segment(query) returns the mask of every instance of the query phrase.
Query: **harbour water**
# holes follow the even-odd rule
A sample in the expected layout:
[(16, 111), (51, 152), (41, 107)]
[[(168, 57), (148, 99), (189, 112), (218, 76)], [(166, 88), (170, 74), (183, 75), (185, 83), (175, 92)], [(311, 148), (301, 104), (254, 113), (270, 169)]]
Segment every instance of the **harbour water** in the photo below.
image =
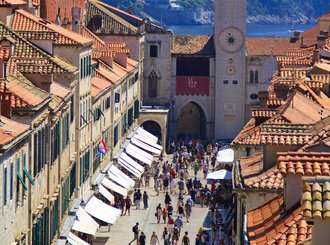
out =
[[(292, 37), (292, 30), (296, 30), (302, 32), (312, 27), (317, 24), (296, 24), (293, 26), (289, 24), (278, 24), (274, 25), (264, 24), (253, 24), (247, 23), (247, 37), (264, 37), (268, 36), (287, 37)], [(168, 26), (167, 28), (173, 30), (174, 34), (201, 35), (210, 35), (213, 30), (213, 25), (193, 25), (191, 26)]]

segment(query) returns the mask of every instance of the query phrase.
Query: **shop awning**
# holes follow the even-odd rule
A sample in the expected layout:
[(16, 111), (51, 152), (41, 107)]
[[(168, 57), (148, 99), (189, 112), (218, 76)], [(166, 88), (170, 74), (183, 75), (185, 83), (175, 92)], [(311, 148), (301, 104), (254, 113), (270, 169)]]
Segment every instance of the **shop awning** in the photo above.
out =
[(111, 204), (114, 204), (114, 197), (101, 183), (99, 186), (99, 191), (105, 198), (111, 202)]
[(95, 236), (94, 235), (96, 234), (97, 230), (97, 228), (93, 225), (89, 223), (76, 220), (75, 219), (73, 226), (72, 225), (72, 230), (73, 230), (87, 234)]
[(135, 181), (132, 179), (122, 171), (118, 168), (116, 166), (112, 165), (109, 169), (108, 172), (110, 172), (118, 176), (119, 176), (124, 179), (128, 182), (129, 182), (131, 188), (133, 188), (135, 185)]
[(142, 166), (138, 163), (125, 153), (123, 152), (120, 157), (120, 159), (123, 159), (125, 161), (135, 169), (139, 172), (142, 173), (145, 171), (144, 167)]
[(223, 179), (227, 180), (232, 179), (232, 172), (228, 171), (224, 169), (218, 171), (216, 171), (208, 174), (206, 178), (208, 180), (225, 180)]
[(132, 138), (131, 141), (133, 144), (145, 150), (154, 154), (159, 155), (161, 154), (161, 150), (155, 148), (141, 141), (136, 138)]
[(103, 185), (107, 188), (121, 195), (125, 198), (127, 197), (128, 191), (128, 190), (116, 184), (107, 178), (104, 178), (101, 183)]
[(130, 149), (141, 155), (146, 158), (152, 161), (153, 159), (153, 155), (141, 149), (133, 144), (130, 143), (127, 147), (126, 149)]
[(135, 177), (140, 178), (142, 174), (141, 172), (140, 172), (129, 164), (124, 160), (121, 158), (118, 159), (118, 164), (119, 164), (133, 174)]
[(94, 226), (95, 228), (96, 226), (96, 230), (99, 229), (99, 224), (84, 210), (80, 205), (76, 213), (77, 217), (80, 222), (83, 222)]
[(108, 172), (108, 178), (112, 181), (128, 190), (132, 188), (130, 183), (125, 179), (109, 171)]
[(155, 142), (144, 136), (143, 135), (135, 134), (133, 138), (137, 139), (151, 146), (160, 150), (161, 150), (164, 148), (160, 145), (156, 143), (158, 142)]
[(67, 238), (68, 242), (73, 245), (88, 245), (90, 244), (86, 242), (82, 240), (82, 239), (70, 232), (69, 233), (69, 234)]
[(217, 162), (222, 163), (233, 163), (234, 161), (234, 150), (230, 148), (226, 149), (225, 149), (218, 151), (217, 156)]
[(146, 158), (132, 150), (127, 148), (126, 150), (127, 154), (128, 154), (132, 157), (150, 166), (152, 162), (151, 160)]
[(155, 136), (149, 132), (140, 127), (137, 129), (137, 133), (140, 134), (144, 135), (145, 137), (149, 138), (155, 142), (156, 144), (158, 140), (158, 137)]
[(122, 211), (106, 204), (94, 196), (93, 196), (87, 204), (86, 203), (85, 209), (89, 214), (98, 219), (111, 224), (114, 224), (119, 217), (120, 217)]

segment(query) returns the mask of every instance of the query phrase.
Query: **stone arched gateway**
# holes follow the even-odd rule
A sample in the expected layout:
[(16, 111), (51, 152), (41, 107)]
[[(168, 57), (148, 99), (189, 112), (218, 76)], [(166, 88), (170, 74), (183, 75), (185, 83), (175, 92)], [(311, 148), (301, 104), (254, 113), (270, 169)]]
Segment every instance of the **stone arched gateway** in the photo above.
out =
[(181, 139), (185, 138), (186, 137), (204, 139), (206, 138), (206, 116), (204, 111), (200, 105), (192, 101), (183, 106), (179, 112), (178, 116), (177, 133), (177, 137)]
[(145, 121), (141, 126), (147, 131), (156, 136), (157, 136), (160, 141), (162, 140), (162, 133), (161, 126), (156, 122), (152, 120), (148, 120), (150, 121)]

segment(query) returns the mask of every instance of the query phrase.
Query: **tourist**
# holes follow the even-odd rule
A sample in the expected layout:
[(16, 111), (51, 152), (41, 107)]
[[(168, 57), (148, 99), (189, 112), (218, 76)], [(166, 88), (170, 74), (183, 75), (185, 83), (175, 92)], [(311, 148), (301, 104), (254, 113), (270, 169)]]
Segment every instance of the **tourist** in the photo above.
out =
[(125, 200), (125, 213), (124, 214), (125, 216), (127, 211), (128, 213), (129, 217), (130, 215), (130, 210), (132, 203), (131, 198), (130, 200), (130, 196), (127, 196)]
[(171, 202), (172, 201), (170, 196), (168, 192), (166, 192), (165, 197), (165, 203), (166, 209), (168, 207)]
[(188, 199), (185, 205), (186, 220), (188, 224), (189, 223), (189, 219), (191, 215), (192, 210), (192, 206), (188, 201)]
[(134, 189), (133, 198), (133, 202), (136, 207), (137, 205), (137, 189)]
[(176, 225), (175, 223), (174, 226), (172, 234), (172, 245), (176, 245), (179, 239), (179, 229)]
[(170, 194), (174, 194), (172, 193), (176, 194), (175, 186), (176, 182), (175, 181), (175, 177), (172, 177), (170, 183)]
[(160, 223), (160, 219), (162, 215), (162, 208), (160, 203), (159, 203), (156, 209), (156, 211), (155, 215), (157, 218), (157, 223)]
[(170, 202), (167, 208), (168, 216), (169, 217), (173, 215), (173, 206), (171, 204), (171, 202)]
[(183, 178), (180, 178), (179, 182), (178, 180), (179, 194), (181, 193), (184, 193), (184, 186), (185, 184)]
[(177, 210), (179, 215), (181, 219), (185, 216), (183, 204), (181, 203), (179, 203), (178, 210)]
[(154, 183), (154, 188), (157, 194), (157, 197), (159, 195), (160, 191), (160, 181), (158, 177), (156, 175)]
[(202, 167), (203, 169), (204, 179), (206, 179), (208, 171), (207, 164), (205, 163), (203, 163)]
[(140, 189), (138, 189), (136, 195), (136, 209), (140, 209), (141, 207), (141, 203), (142, 195)]
[(159, 245), (160, 243), (157, 235), (156, 234), (154, 230), (151, 236), (150, 243), (150, 245)]
[(166, 229), (168, 228), (164, 227), (164, 232), (163, 230), (162, 238), (164, 241), (164, 245), (170, 245), (170, 232)]
[(167, 215), (167, 209), (165, 208), (164, 207), (162, 211), (162, 215), (164, 223), (165, 224), (166, 223)]
[(182, 243), (180, 244), (185, 245), (190, 245), (190, 240), (188, 236), (188, 232), (186, 230), (185, 234), (182, 239)]
[(139, 241), (138, 242), (139, 236), (138, 237), (139, 234), (139, 226), (138, 228), (139, 224), (140, 223), (136, 223), (136, 225), (132, 227), (132, 230), (134, 235), (134, 239), (130, 242), (129, 243), (130, 245), (133, 241), (137, 240), (137, 244)]
[(193, 202), (195, 203), (196, 201), (196, 197), (197, 191), (196, 193), (195, 189), (191, 189), (191, 191), (189, 193)]
[(200, 241), (201, 243), (200, 238), (199, 234), (196, 234), (195, 243), (195, 245), (200, 245)]
[(172, 216), (169, 216), (168, 220), (167, 225), (169, 232), (171, 232), (174, 226), (174, 218), (173, 220)]
[(144, 209), (147, 209), (148, 207), (148, 201), (149, 197), (146, 191), (144, 191), (143, 197)]
[(174, 220), (174, 225), (177, 227), (179, 232), (178, 233), (180, 237), (181, 230), (183, 227), (183, 222), (181, 217), (179, 216), (178, 215), (175, 221)]
[(139, 237), (139, 245), (146, 245), (146, 237), (144, 233), (145, 232), (141, 232), (140, 236)]

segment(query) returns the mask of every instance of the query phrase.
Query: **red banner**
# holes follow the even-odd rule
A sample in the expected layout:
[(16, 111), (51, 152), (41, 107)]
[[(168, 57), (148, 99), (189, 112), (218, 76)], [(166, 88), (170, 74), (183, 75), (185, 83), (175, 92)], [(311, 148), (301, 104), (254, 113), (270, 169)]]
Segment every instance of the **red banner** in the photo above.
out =
[(209, 77), (193, 76), (177, 76), (176, 79), (176, 95), (209, 95)]

